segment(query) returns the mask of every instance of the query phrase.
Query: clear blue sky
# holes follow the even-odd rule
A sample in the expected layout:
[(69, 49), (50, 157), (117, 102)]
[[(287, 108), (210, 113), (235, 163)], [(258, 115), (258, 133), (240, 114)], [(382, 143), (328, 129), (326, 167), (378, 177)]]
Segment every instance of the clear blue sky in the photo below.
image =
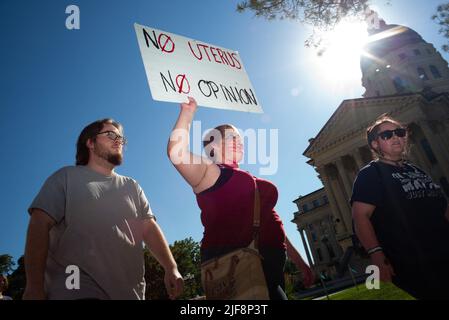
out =
[[(242, 129), (274, 128), (279, 130), (279, 169), (275, 175), (263, 177), (274, 182), (280, 191), (276, 208), (283, 221), (287, 234), (305, 258), (299, 234), (291, 221), (296, 210), (293, 199), (322, 187), (314, 169), (305, 163), (302, 153), (307, 147), (309, 138), (315, 136), (344, 98), (359, 98), (364, 91), (360, 83), (359, 60), (355, 58), (344, 80), (331, 69), (339, 63), (316, 59), (312, 50), (304, 48), (303, 43), (311, 30), (297, 22), (254, 19), (252, 13), (239, 14), (234, 10), (238, 1), (149, 1), (102, 1), (98, 0), (48, 1), (1, 0), (0, 5), (0, 133), (2, 140), (1, 164), (2, 174), (0, 225), (0, 254), (7, 253), (17, 258), (23, 254), (28, 217), (26, 209), (48, 176), (62, 166), (74, 164), (76, 138), (84, 126), (98, 118), (111, 117), (123, 123), (128, 141), (124, 163), (116, 172), (135, 178), (144, 189), (169, 243), (191, 236), (200, 242), (202, 234), (199, 212), (193, 193), (166, 158), (166, 142), (179, 110), (178, 104), (155, 102), (151, 97), (133, 26), (134, 22), (238, 51), (265, 113), (263, 115), (203, 108), (196, 113), (196, 120), (201, 120), (203, 130), (224, 123), (232, 123)], [(438, 32), (438, 27), (430, 18), (440, 1), (419, 1), (391, 0), (391, 6), (384, 1), (376, 1), (380, 15), (389, 23), (401, 24), (411, 27), (439, 49), (445, 40)], [(65, 8), (72, 3), (78, 5), (81, 12), (81, 29), (69, 31), (65, 26)], [(243, 169), (258, 174), (259, 165), (243, 165)]]

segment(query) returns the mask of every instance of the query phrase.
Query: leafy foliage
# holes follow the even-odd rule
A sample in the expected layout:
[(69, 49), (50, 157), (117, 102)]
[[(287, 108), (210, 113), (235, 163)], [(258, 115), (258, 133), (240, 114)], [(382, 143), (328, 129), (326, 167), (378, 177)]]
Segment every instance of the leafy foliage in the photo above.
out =
[(25, 289), (26, 281), (25, 269), (24, 260), (23, 256), (18, 259), (17, 264), (17, 268), (13, 271), (11, 275), (8, 276), (9, 285), (7, 290), (4, 294), (11, 297), (15, 300), (21, 300)]
[(13, 267), (15, 264), (11, 255), (7, 254), (3, 254), (1, 255), (0, 256), (0, 274), (7, 274), (13, 271)]
[[(170, 248), (177, 264), (180, 272), (184, 278), (184, 292), (178, 299), (192, 299), (202, 294), (201, 284), (200, 261), (200, 248), (198, 243), (191, 238), (188, 238), (180, 241), (175, 241), (173, 245), (170, 245)], [(159, 299), (169, 299), (164, 284), (164, 271), (157, 261), (146, 248), (145, 250), (145, 278), (147, 283), (146, 294), (146, 299), (158, 300)]]
[(341, 21), (346, 18), (354, 18), (360, 20), (365, 19), (365, 13), (368, 8), (368, 0), (247, 0), (237, 4), (237, 12), (241, 13), (247, 10), (253, 11), (256, 17), (262, 17), (270, 20), (281, 19), (297, 20), (303, 23), (313, 26), (313, 33), (305, 42), (306, 47), (313, 47), (317, 48), (322, 45), (322, 40), (316, 30), (322, 31), (331, 30)]
[(332, 28), (342, 20), (347, 17), (362, 17), (367, 7), (368, 0), (278, 0), (250, 0), (241, 2), (237, 6), (237, 12), (243, 12), (248, 9), (254, 11), (256, 17), (263, 17), (269, 20), (278, 19), (284, 19), (297, 20), (321, 29), (327, 29)]
[[(440, 26), (439, 33), (443, 35), (444, 37), (449, 39), (449, 3), (445, 3), (447, 4), (442, 4), (437, 7), (437, 13), (432, 16), (432, 20), (433, 20)], [(449, 45), (447, 44), (446, 44), (442, 46), (442, 48), (445, 52), (449, 52)]]

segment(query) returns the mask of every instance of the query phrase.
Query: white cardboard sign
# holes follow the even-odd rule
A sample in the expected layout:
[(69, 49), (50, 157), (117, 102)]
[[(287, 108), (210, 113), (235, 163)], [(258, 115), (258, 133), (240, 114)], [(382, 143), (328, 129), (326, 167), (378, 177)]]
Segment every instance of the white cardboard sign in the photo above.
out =
[(215, 108), (259, 113), (263, 112), (244, 67), (238, 52), (184, 37), (138, 24), (134, 24), (141, 53), (151, 93), (154, 100), (172, 102), (187, 102), (187, 96), (193, 96), (199, 105)]

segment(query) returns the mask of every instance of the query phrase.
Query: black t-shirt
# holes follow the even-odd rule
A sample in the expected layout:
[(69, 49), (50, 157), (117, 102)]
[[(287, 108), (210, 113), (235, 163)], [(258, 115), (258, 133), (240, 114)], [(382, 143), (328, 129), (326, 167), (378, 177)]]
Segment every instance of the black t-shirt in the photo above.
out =
[(377, 237), (387, 256), (397, 269), (408, 268), (412, 265), (433, 263), (434, 261), (449, 260), (449, 223), (445, 217), (447, 202), (440, 189), (425, 172), (408, 162), (402, 167), (393, 166), (379, 161), (373, 161), (361, 169), (354, 183), (351, 204), (355, 201), (371, 204), (376, 207), (371, 217), (371, 221)]

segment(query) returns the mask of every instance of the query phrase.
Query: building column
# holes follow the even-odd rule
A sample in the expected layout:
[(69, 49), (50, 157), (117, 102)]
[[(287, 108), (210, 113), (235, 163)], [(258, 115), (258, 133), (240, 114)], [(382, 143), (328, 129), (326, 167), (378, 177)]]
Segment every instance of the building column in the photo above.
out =
[(346, 201), (350, 201), (349, 200), (352, 194), (352, 184), (349, 177), (348, 176), (343, 164), (343, 160), (341, 157), (336, 160), (336, 165), (338, 172), (338, 174), (340, 177), (344, 187), (346, 195)]
[(351, 154), (356, 163), (357, 166), (359, 170), (364, 166), (364, 162), (363, 161), (360, 153), (358, 149)]
[(428, 123), (422, 120), (419, 124), (425, 137), (429, 143), (432, 150), (444, 175), (449, 179), (449, 170), (447, 164), (449, 161), (446, 156), (446, 151), (441, 147), (441, 143), (438, 140), (439, 137), (433, 133)]
[(344, 253), (343, 253), (342, 249), (337, 240), (335, 235), (334, 228), (335, 223), (336, 222), (332, 221), (332, 217), (329, 217), (328, 221), (329, 233), (329, 237), (332, 245), (331, 246), (333, 247), (335, 255), (336, 255), (337, 259), (340, 259)]
[(346, 224), (346, 222), (343, 217), (342, 212), (338, 203), (339, 199), (337, 199), (337, 196), (331, 182), (331, 178), (327, 174), (323, 168), (319, 168), (321, 169), (317, 169), (320, 175), (328, 197), (332, 212), (332, 215), (340, 220), (340, 225), (342, 229), (340, 234), (340, 230), (336, 231), (340, 235), (348, 234), (349, 230)]
[[(430, 124), (426, 123), (426, 125), (430, 133), (431, 134), (435, 144), (437, 144), (438, 148), (438, 152), (441, 153), (442, 158), (444, 158), (445, 163), (449, 163), (449, 150), (443, 146), (447, 146), (448, 141), (445, 141), (444, 132), (441, 131), (443, 130), (434, 130), (432, 129)], [(439, 131), (435, 134), (434, 131)]]
[(349, 205), (349, 202), (344, 193), (338, 180), (339, 179), (334, 180), (330, 179), (331, 185), (333, 190), (335, 194), (336, 201), (339, 208), (340, 216), (340, 220), (344, 223), (347, 235), (353, 234), (352, 233), (352, 220), (351, 209)]
[(309, 248), (307, 245), (303, 232), (304, 232), (304, 229), (302, 228), (298, 228), (298, 230), (300, 234), (302, 241), (306, 254), (309, 265), (312, 269), (313, 265), (312, 260), (310, 255)]

